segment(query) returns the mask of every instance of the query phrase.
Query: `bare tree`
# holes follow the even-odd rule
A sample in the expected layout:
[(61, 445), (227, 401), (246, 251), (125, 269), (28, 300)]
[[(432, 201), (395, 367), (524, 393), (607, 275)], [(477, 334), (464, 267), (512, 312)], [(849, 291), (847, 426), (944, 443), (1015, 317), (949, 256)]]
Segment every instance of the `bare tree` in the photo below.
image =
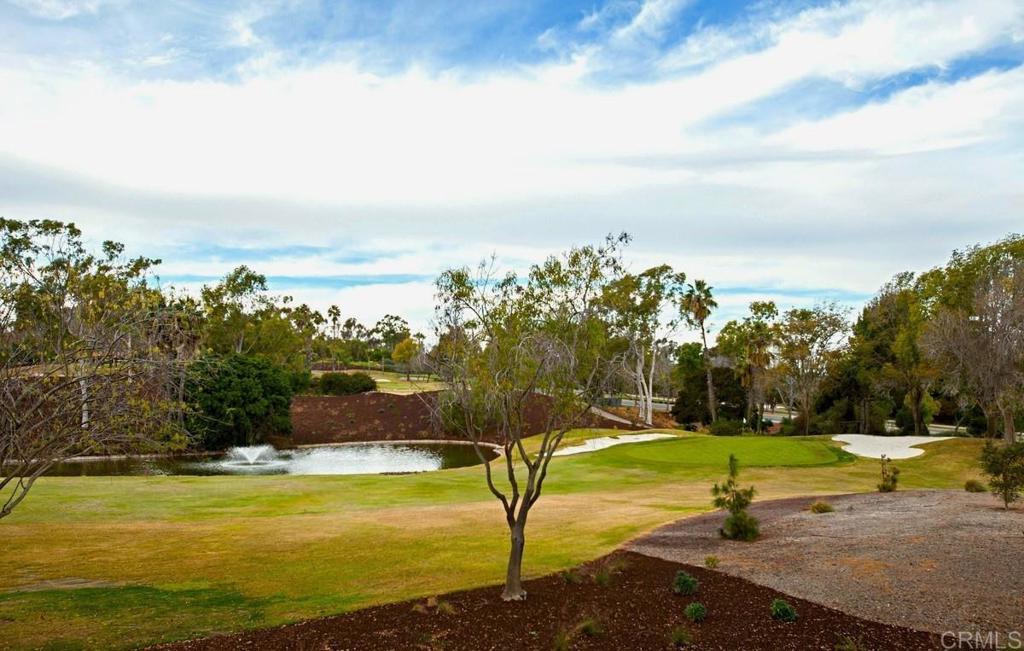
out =
[(979, 404), (989, 419), (1002, 418), (1005, 440), (1012, 444), (1016, 439), (1015, 416), (1024, 401), (1024, 262), (1007, 262), (976, 281), (972, 311), (942, 306), (928, 325), (924, 339), (925, 350), (942, 371), (948, 388), (960, 394), (967, 394)]
[[(529, 511), (541, 497), (550, 462), (567, 431), (578, 425), (608, 384), (618, 362), (608, 356), (608, 327), (601, 301), (610, 280), (622, 276), (618, 253), (629, 237), (608, 238), (604, 246), (577, 248), (532, 268), (524, 283), (512, 273), (498, 279), (493, 263), (481, 265), (476, 274), (467, 269), (448, 270), (437, 280), (437, 330), (440, 342), (432, 357), (439, 376), (448, 380), (450, 387), (437, 400), (437, 415), (448, 430), (458, 432), (470, 440), (483, 463), (488, 489), (502, 505), (510, 536), (510, 552), (502, 599), (518, 601), (527, 597), (520, 579)], [(503, 452), (504, 480), (496, 478), (480, 444), (490, 432)], [(544, 405), (542, 434), (528, 441), (528, 412), (540, 402)]]
[(0, 219), (0, 518), (7, 516), (20, 504), (39, 477), (55, 464), (70, 457), (94, 453), (126, 452), (184, 443), (175, 358), (189, 343), (176, 344), (181, 323), (157, 291), (145, 286), (146, 270), (157, 261), (140, 258), (120, 263), (121, 245), (105, 243), (103, 256), (89, 255), (82, 246), (77, 228), (54, 221), (20, 222)]

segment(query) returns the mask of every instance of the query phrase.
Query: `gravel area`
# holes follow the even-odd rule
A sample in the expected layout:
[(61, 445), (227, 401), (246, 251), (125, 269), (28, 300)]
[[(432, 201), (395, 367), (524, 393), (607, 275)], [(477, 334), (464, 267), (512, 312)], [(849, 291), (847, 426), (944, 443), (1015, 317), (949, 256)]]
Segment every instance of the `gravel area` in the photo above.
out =
[(753, 544), (722, 540), (716, 532), (724, 517), (720, 511), (678, 521), (630, 544), (630, 550), (676, 562), (700, 564), (708, 554), (719, 557), (718, 570), (863, 618), (938, 633), (949, 631), (1024, 631), (1024, 509), (1003, 510), (992, 495), (950, 491), (903, 491), (890, 494), (857, 494), (821, 498), (836, 507), (834, 513), (812, 514), (806, 508), (818, 498), (796, 498), (756, 503), (750, 510), (761, 522), (762, 538)]

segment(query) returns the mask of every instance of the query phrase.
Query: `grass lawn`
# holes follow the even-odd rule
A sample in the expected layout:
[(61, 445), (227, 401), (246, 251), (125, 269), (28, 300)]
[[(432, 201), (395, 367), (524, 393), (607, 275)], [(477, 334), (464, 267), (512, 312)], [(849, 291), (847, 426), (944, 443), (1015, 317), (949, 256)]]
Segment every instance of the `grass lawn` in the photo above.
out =
[[(501, 582), (507, 550), (506, 532), (499, 505), (487, 494), (480, 467), (402, 476), (123, 477), (43, 478), (15, 514), (0, 522), (0, 648), (120, 648), (308, 618), (374, 604)], [(741, 482), (757, 486), (760, 498), (875, 490), (879, 462), (845, 455), (826, 437), (792, 438), (684, 436), (677, 439), (625, 445), (554, 460), (543, 498), (533, 512), (527, 535), (526, 572), (533, 576), (553, 572), (608, 552), (629, 539), (686, 514), (709, 509), (709, 485), (724, 476), (730, 451), (741, 459)], [(898, 462), (901, 488), (957, 488), (973, 476), (981, 442), (960, 439), (928, 444), (922, 457)], [(566, 444), (608, 431), (574, 431)]]

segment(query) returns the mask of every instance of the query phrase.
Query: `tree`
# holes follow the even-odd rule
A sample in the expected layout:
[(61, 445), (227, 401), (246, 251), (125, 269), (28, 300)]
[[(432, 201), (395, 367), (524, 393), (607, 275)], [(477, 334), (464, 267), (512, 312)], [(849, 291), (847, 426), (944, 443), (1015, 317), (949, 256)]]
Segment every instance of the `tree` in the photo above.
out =
[(792, 384), (796, 403), (801, 413), (804, 435), (809, 434), (818, 392), (832, 362), (838, 358), (841, 344), (848, 327), (845, 312), (833, 303), (818, 305), (812, 309), (804, 308), (791, 309), (784, 314), (779, 331), (779, 349), (780, 371)]
[(320, 312), (313, 309), (304, 303), (290, 311), (290, 319), (296, 334), (301, 341), (302, 345), (304, 364), (304, 370), (311, 371), (314, 354), (314, 343), (320, 333), (320, 329), (326, 321)]
[(647, 424), (653, 424), (653, 410), (655, 381), (661, 354), (658, 336), (662, 325), (661, 318), (664, 306), (680, 294), (686, 274), (674, 272), (670, 266), (662, 265), (647, 270), (639, 274), (626, 274), (609, 285), (606, 295), (606, 306), (612, 316), (614, 336), (622, 342), (622, 371), (636, 392), (640, 419)]
[[(510, 550), (503, 596), (505, 600), (524, 600), (521, 572), (528, 515), (542, 494), (552, 458), (567, 431), (576, 426), (604, 391), (619, 362), (609, 356), (609, 328), (603, 304), (605, 290), (623, 274), (618, 251), (629, 241), (625, 233), (600, 245), (576, 248), (533, 267), (522, 282), (513, 272), (497, 278), (492, 264), (481, 264), (476, 274), (465, 268), (446, 271), (437, 280), (436, 324), (439, 341), (444, 340), (443, 353), (433, 356), (440, 376), (449, 379), (449, 387), (437, 400), (437, 416), (445, 427), (470, 439), (482, 463), (488, 488), (502, 506), (510, 536)], [(497, 480), (479, 444), (484, 433), (495, 430), (504, 454), (505, 481)], [(543, 430), (538, 442), (527, 447), (526, 410), (538, 399), (546, 405)]]
[(392, 352), (392, 360), (405, 369), (407, 381), (410, 379), (411, 366), (413, 361), (420, 353), (422, 348), (418, 340), (412, 337), (408, 337), (396, 344)]
[(327, 311), (327, 315), (331, 330), (331, 340), (329, 345), (329, 349), (332, 365), (332, 370), (337, 370), (337, 366), (338, 356), (336, 346), (340, 335), (341, 327), (341, 314), (340, 309), (336, 304), (330, 306)]
[(742, 322), (730, 321), (720, 331), (715, 349), (728, 358), (742, 383), (748, 398), (744, 418), (755, 432), (761, 433), (764, 416), (764, 407), (771, 377), (769, 371), (774, 358), (778, 335), (778, 328), (775, 322), (779, 312), (773, 301), (755, 302), (750, 305), (750, 315), (744, 318)]
[(186, 399), (191, 408), (188, 421), (190, 431), (205, 449), (222, 449), (232, 446), (244, 446), (258, 444), (268, 435), (290, 433), (292, 428), (290, 414), (292, 390), (288, 374), (265, 358), (233, 354), (223, 357), (209, 357), (199, 360), (190, 370)]
[(1016, 439), (1015, 417), (1024, 397), (1024, 262), (1007, 261), (1001, 267), (991, 268), (987, 274), (977, 278), (970, 309), (942, 306), (929, 324), (925, 338), (925, 346), (930, 356), (943, 371), (947, 382), (958, 391), (967, 392), (981, 407), (990, 421), (997, 415), (1002, 419), (1005, 441), (1011, 445)]
[(1024, 489), (1024, 442), (1011, 444), (1003, 447), (996, 447), (989, 442), (982, 453), (981, 459), (983, 471), (989, 476), (989, 483), (992, 493), (1003, 500), (1005, 510), (1013, 502), (1019, 500)]
[(338, 339), (341, 325), (340, 318), (341, 314), (340, 309), (336, 304), (330, 306), (327, 311), (328, 319), (331, 325), (331, 334), (333, 339)]
[(734, 540), (753, 541), (759, 536), (759, 524), (756, 518), (750, 515), (746, 510), (752, 502), (756, 492), (753, 486), (744, 489), (739, 487), (738, 480), (738, 460), (734, 454), (730, 454), (728, 464), (728, 476), (726, 481), (721, 484), (716, 483), (712, 488), (713, 504), (716, 508), (728, 510), (729, 515), (720, 530), (721, 537)]
[(386, 350), (393, 350), (397, 344), (410, 336), (410, 331), (408, 322), (404, 318), (391, 314), (387, 314), (379, 320), (372, 330), (372, 336), (375, 337)]
[(268, 299), (264, 294), (267, 290), (266, 277), (253, 271), (246, 266), (242, 265), (228, 273), (222, 281), (216, 285), (203, 287), (201, 293), (202, 299), (207, 311), (206, 343), (214, 352), (223, 354), (248, 352), (252, 345), (254, 322), (258, 317), (258, 313), (268, 308)]
[(77, 455), (147, 451), (184, 447), (187, 438), (180, 426), (181, 404), (175, 398), (179, 350), (187, 348), (176, 313), (147, 282), (148, 271), (159, 261), (145, 258), (122, 260), (123, 246), (105, 241), (102, 256), (89, 253), (81, 243), (81, 232), (73, 225), (49, 220), (17, 221), (4, 219), (0, 221), (0, 468), (0, 518), (5, 517), (25, 498), (37, 479), (56, 463)]
[(717, 419), (717, 408), (706, 334), (707, 330), (706, 323), (710, 315), (718, 306), (712, 295), (712, 287), (707, 285), (704, 280), (697, 280), (688, 286), (680, 301), (680, 309), (683, 319), (693, 328), (699, 329), (704, 352), (708, 401), (712, 422)]

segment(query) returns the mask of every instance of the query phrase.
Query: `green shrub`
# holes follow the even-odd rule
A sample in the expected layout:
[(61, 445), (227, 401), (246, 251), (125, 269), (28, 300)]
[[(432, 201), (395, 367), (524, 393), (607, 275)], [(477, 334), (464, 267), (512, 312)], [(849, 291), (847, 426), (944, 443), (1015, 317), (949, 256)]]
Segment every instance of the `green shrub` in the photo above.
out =
[(356, 372), (358, 373), (323, 373), (319, 379), (319, 387), (322, 394), (327, 395), (352, 395), (377, 390), (377, 382), (366, 373)]
[(709, 569), (713, 569), (717, 568), (719, 564), (719, 560), (717, 556), (711, 555), (707, 555), (704, 560), (705, 567)]
[(706, 607), (701, 602), (691, 602), (684, 610), (684, 614), (691, 622), (696, 623), (702, 622), (706, 619), (707, 613)]
[(293, 394), (288, 372), (276, 366), (264, 358), (241, 355), (231, 355), (223, 357), (203, 357), (190, 366), (186, 380), (185, 399), (188, 409), (186, 427), (200, 447), (210, 450), (258, 444), (268, 435), (291, 433), (290, 407)]
[(755, 540), (759, 537), (759, 521), (744, 510), (737, 513), (728, 515), (720, 531), (720, 535), (727, 539), (747, 542), (751, 542)]
[(860, 638), (854, 638), (848, 635), (846, 635), (841, 637), (834, 647), (836, 651), (867, 651), (867, 648)]
[(603, 634), (603, 629), (599, 620), (594, 617), (588, 617), (577, 624), (576, 631), (585, 635), (588, 637), (597, 637)]
[(991, 492), (1004, 501), (1004, 508), (1008, 508), (1011, 503), (1019, 500), (1024, 489), (1024, 441), (1003, 446), (997, 446), (989, 442), (984, 449), (981, 456), (982, 469), (990, 478), (989, 484)]
[(809, 510), (813, 513), (818, 514), (829, 513), (835, 511), (832, 505), (824, 501), (818, 500), (820, 501), (816, 501), (810, 505)]
[(591, 616), (585, 618), (570, 628), (562, 627), (557, 631), (553, 640), (553, 649), (556, 651), (569, 651), (573, 644), (573, 640), (582, 634), (588, 637), (598, 637), (604, 633), (600, 620), (595, 617)]
[(742, 421), (729, 419), (720, 418), (711, 424), (708, 429), (710, 434), (717, 436), (734, 436), (743, 434), (744, 430), (744, 425)]
[(775, 599), (771, 602), (770, 609), (771, 617), (777, 621), (793, 622), (797, 620), (798, 616), (795, 609), (787, 602), (781, 599)]
[(594, 570), (593, 578), (595, 583), (601, 586), (606, 586), (612, 583), (614, 576), (622, 572), (628, 565), (626, 561), (620, 558), (612, 558), (607, 560)]
[(565, 629), (559, 629), (555, 634), (552, 645), (553, 651), (570, 651), (572, 642), (572, 637), (571, 632)]
[(569, 584), (579, 584), (583, 582), (583, 577), (579, 571), (574, 569), (563, 571), (561, 575), (564, 581)]
[(880, 492), (893, 492), (897, 489), (898, 477), (900, 473), (899, 469), (891, 465), (891, 459), (882, 454), (881, 459), (881, 480), (877, 487)]
[(684, 626), (677, 626), (670, 632), (670, 641), (673, 646), (677, 648), (683, 648), (689, 646), (693, 640), (692, 635), (688, 629)]
[(972, 493), (980, 493), (987, 492), (988, 488), (983, 483), (979, 481), (974, 479), (966, 480), (964, 487), (965, 491)]
[(733, 540), (754, 541), (759, 535), (759, 525), (757, 519), (747, 513), (746, 509), (751, 503), (756, 492), (753, 486), (742, 490), (738, 484), (738, 459), (730, 453), (729, 462), (729, 472), (727, 480), (721, 484), (716, 483), (712, 488), (713, 504), (716, 508), (727, 510), (730, 514), (726, 519), (720, 531), (722, 537)]
[(673, 592), (678, 595), (682, 595), (686, 596), (695, 594), (699, 586), (699, 582), (694, 576), (683, 570), (679, 570), (675, 576), (672, 586)]

